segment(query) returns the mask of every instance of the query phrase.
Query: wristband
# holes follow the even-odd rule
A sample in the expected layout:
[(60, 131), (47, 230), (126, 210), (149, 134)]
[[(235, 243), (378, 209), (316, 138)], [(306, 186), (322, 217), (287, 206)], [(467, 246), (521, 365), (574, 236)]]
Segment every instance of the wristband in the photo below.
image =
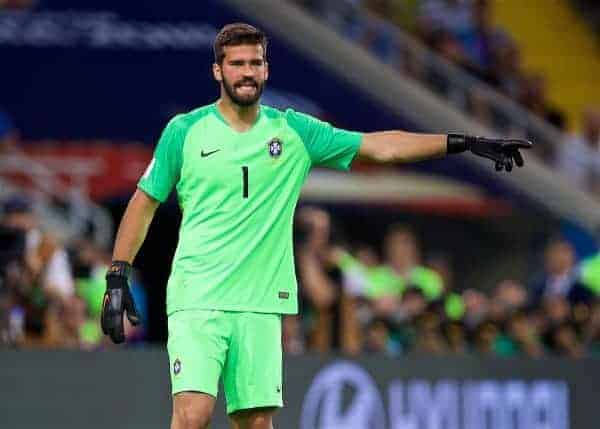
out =
[(448, 134), (447, 139), (447, 154), (453, 154), (460, 153), (470, 149), (475, 141), (476, 141), (477, 137), (461, 134)]
[(112, 261), (107, 273), (107, 276), (112, 276), (123, 277), (128, 279), (130, 275), (132, 267), (128, 262), (124, 261)]

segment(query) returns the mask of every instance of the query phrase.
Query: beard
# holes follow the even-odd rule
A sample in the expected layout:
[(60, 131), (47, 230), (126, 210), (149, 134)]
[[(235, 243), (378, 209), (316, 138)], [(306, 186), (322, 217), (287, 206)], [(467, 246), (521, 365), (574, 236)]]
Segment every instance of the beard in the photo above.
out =
[[(245, 79), (233, 84), (229, 83), (223, 76), (222, 84), (225, 91), (231, 100), (236, 104), (242, 107), (248, 107), (257, 103), (261, 96), (264, 89), (265, 84), (264, 82), (260, 84), (252, 79)], [(254, 93), (244, 94), (240, 94), (236, 92), (236, 89), (246, 84), (254, 85), (255, 89)]]

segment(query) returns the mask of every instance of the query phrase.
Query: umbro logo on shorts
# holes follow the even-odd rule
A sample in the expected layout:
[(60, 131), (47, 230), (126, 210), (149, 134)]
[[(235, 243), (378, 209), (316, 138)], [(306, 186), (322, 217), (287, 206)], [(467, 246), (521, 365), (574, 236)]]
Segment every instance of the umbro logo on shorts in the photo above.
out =
[(288, 299), (289, 297), (289, 292), (280, 291), (278, 294), (278, 297), (281, 299)]

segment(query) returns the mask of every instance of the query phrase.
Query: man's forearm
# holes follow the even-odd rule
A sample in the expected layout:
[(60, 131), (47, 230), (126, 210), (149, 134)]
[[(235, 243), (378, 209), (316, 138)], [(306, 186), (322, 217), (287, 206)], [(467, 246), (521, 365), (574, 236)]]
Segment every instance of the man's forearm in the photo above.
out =
[(154, 200), (140, 190), (136, 190), (127, 207), (119, 226), (112, 257), (113, 261), (124, 261), (132, 264), (134, 259), (142, 244), (147, 234), (148, 229), (159, 203), (158, 201)]
[(515, 138), (491, 138), (460, 134), (426, 134), (410, 133), (402, 131), (385, 131), (365, 134), (361, 143), (359, 157), (385, 163), (403, 163), (440, 157), (446, 154), (456, 154), (469, 151), (475, 155), (486, 158), (494, 162), (496, 171), (512, 171), (514, 165), (520, 167), (524, 165), (524, 160), (520, 152), (521, 149), (528, 149), (532, 148), (532, 142), (525, 139)]
[(368, 133), (364, 135), (361, 150), (361, 155), (379, 162), (402, 163), (440, 157), (446, 154), (447, 148), (447, 135), (443, 134), (424, 134), (412, 133), (401, 131), (384, 131), (382, 132)]

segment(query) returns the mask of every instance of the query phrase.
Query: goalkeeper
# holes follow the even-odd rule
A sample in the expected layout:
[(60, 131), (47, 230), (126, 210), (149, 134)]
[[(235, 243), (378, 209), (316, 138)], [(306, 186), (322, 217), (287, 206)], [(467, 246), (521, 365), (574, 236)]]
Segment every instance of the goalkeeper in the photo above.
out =
[(523, 159), (518, 150), (532, 147), (529, 141), (510, 139), (493, 139), (456, 134), (445, 135), (419, 134), (397, 131), (363, 133), (339, 129), (312, 117), (289, 109), (284, 112), (260, 103), (260, 98), (269, 76), (266, 36), (251, 25), (238, 23), (225, 26), (214, 40), (215, 61), (211, 73), (220, 87), (220, 97), (217, 101), (171, 119), (160, 137), (151, 162), (142, 176), (120, 223), (113, 252), (113, 261), (107, 276), (107, 289), (103, 300), (102, 329), (116, 343), (124, 342), (123, 319), (125, 312), (132, 324), (140, 323), (128, 286), (131, 265), (144, 239), (156, 209), (175, 187), (183, 215), (178, 242), (167, 287), (168, 345), (173, 402), (172, 429), (208, 427), (212, 415), (220, 376), (223, 380), (228, 414), (235, 429), (272, 429), (272, 417), (277, 408), (283, 406), (281, 329), (281, 315), (297, 313), (297, 289), (292, 248), (292, 219), (301, 188), (312, 167), (320, 165), (347, 171), (356, 157), (383, 163), (401, 163), (465, 152), (490, 159), (496, 170), (512, 171), (513, 165), (523, 166)]

